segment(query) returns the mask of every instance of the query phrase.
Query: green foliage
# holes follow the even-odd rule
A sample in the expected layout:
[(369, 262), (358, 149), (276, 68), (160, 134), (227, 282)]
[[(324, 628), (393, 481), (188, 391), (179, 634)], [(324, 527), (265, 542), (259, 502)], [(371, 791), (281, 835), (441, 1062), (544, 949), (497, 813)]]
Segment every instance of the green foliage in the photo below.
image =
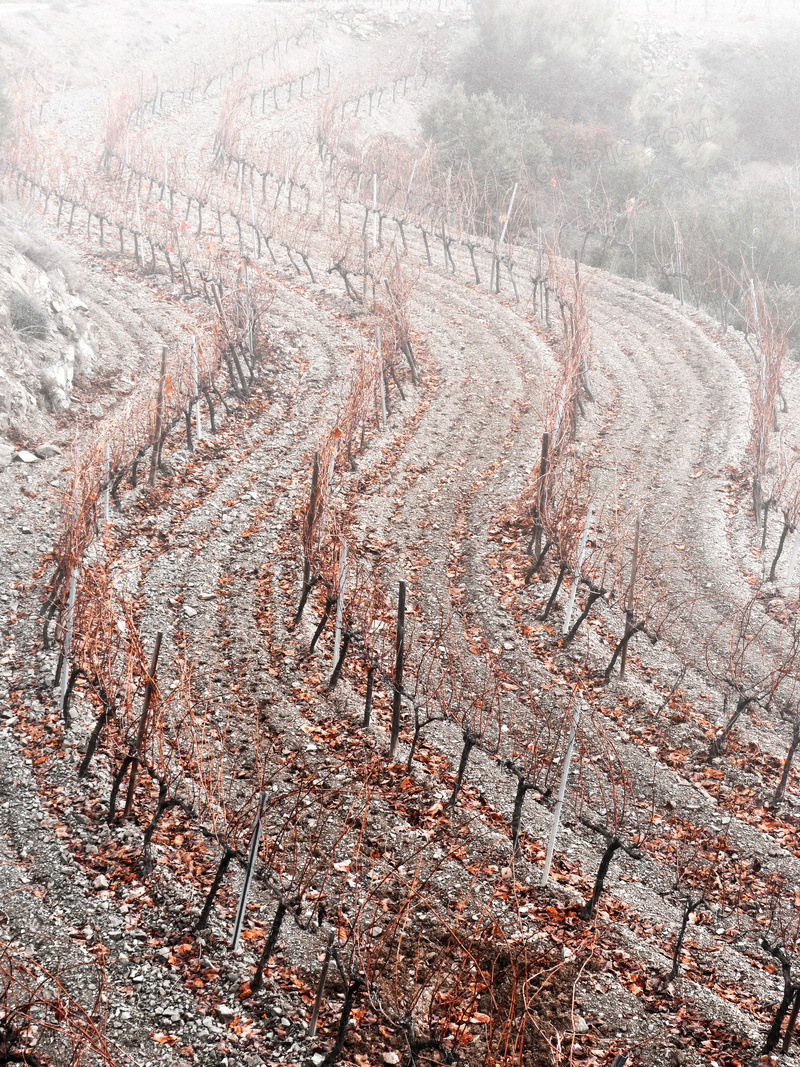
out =
[(577, 123), (618, 123), (624, 118), (637, 78), (628, 59), (628, 48), (620, 33), (611, 0), (565, 0), (560, 4), (545, 0), (475, 0), (475, 39), (458, 60), (458, 74), (469, 92), (480, 93), (491, 90), (504, 100), (522, 97), (531, 111)]
[(720, 114), (728, 113), (736, 124), (737, 142), (734, 157), (737, 161), (757, 160), (786, 163), (795, 161), (800, 151), (800, 29), (794, 22), (773, 30), (756, 42), (718, 44), (708, 49), (703, 57), (711, 96)]
[(50, 336), (50, 321), (47, 313), (42, 306), (19, 290), (12, 289), (7, 296), (7, 304), (10, 314), (11, 327), (24, 338), (44, 340)]
[(717, 199), (717, 208), (708, 203), (701, 207), (703, 221), (708, 230), (713, 230), (723, 259), (735, 272), (744, 266), (773, 285), (800, 287), (800, 233), (794, 228), (791, 210), (784, 187), (764, 182), (728, 189), (726, 195)]
[(441, 164), (458, 168), (469, 161), (476, 175), (482, 178), (490, 174), (502, 175), (513, 168), (514, 158), (507, 132), (503, 110), (492, 92), (468, 95), (462, 84), (456, 84), (436, 98), (420, 117), (423, 135), (435, 143)]
[(800, 339), (800, 97), (800, 26), (773, 28), (756, 43), (718, 42), (699, 51), (656, 32), (638, 47), (622, 35), (613, 0), (474, 0), (473, 36), (452, 65), (457, 83), (437, 100), (423, 117), (423, 131), (436, 144), (442, 165), (455, 168), (469, 162), (477, 179), (495, 181), (490, 210), (503, 206), (511, 180), (533, 188), (554, 178), (568, 222), (562, 224), (562, 240), (585, 261), (674, 291), (673, 223), (678, 222), (690, 269), (688, 297), (718, 310), (718, 261), (739, 279), (753, 273), (765, 280)]
[(526, 167), (533, 171), (550, 166), (552, 154), (544, 134), (544, 123), (538, 115), (532, 115), (521, 97), (510, 102), (505, 113), (505, 119), (508, 138), (517, 159)]
[(439, 95), (421, 116), (421, 127), (424, 136), (435, 144), (441, 166), (457, 169), (469, 164), (474, 175), (482, 184), (488, 177), (499, 183), (507, 182), (520, 165), (535, 169), (550, 162), (550, 152), (542, 134), (542, 123), (538, 118), (530, 116), (520, 99), (506, 107), (489, 91), (479, 94), (468, 94), (460, 82)]

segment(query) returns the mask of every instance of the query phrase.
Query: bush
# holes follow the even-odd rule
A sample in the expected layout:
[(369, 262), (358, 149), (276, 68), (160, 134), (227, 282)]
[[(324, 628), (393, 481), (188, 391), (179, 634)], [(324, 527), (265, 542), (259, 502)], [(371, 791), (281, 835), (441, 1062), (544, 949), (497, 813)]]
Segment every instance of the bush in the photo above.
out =
[(615, 144), (616, 139), (611, 128), (603, 124), (591, 125), (567, 122), (563, 119), (551, 119), (547, 125), (545, 134), (556, 162), (570, 168), (601, 161), (607, 153)]
[(423, 135), (434, 142), (441, 166), (457, 168), (470, 164), (474, 177), (481, 183), (490, 177), (501, 184), (509, 180), (522, 164), (532, 170), (549, 163), (551, 154), (543, 138), (541, 120), (529, 114), (522, 100), (518, 99), (509, 106), (504, 106), (493, 93), (469, 94), (459, 82), (438, 96), (420, 117)]
[(725, 183), (709, 194), (684, 201), (680, 209), (686, 220), (682, 225), (687, 232), (693, 216), (700, 220), (699, 229), (708, 244), (736, 276), (744, 272), (756, 274), (773, 286), (800, 288), (800, 235), (794, 227), (793, 211), (783, 183)]
[(476, 35), (456, 66), (468, 91), (480, 93), (490, 90), (505, 101), (521, 96), (531, 111), (575, 123), (608, 123), (615, 126), (626, 117), (629, 102), (638, 80), (631, 68), (627, 47), (619, 34), (613, 3), (608, 0), (569, 0), (556, 4), (545, 0), (475, 0)]
[(738, 44), (727, 43), (709, 48), (704, 57), (709, 88), (719, 110), (730, 115), (736, 125), (738, 140), (735, 156), (740, 161), (756, 160), (780, 163), (795, 163), (800, 147), (800, 30), (796, 25), (790, 24), (761, 37), (756, 43)]
[(11, 325), (13, 329), (27, 339), (33, 338), (41, 340), (47, 339), (50, 335), (50, 322), (48, 314), (42, 306), (25, 294), (17, 290), (12, 290), (7, 297), (7, 304), (10, 314)]
[(40, 221), (29, 211), (23, 211), (17, 206), (8, 204), (0, 207), (0, 233), (8, 239), (19, 252), (47, 273), (51, 274), (57, 270), (61, 271), (68, 286), (73, 289), (79, 281), (79, 274), (71, 254), (65, 246), (44, 234)]
[(469, 162), (480, 181), (490, 174), (502, 174), (513, 168), (514, 158), (505, 128), (503, 111), (494, 93), (468, 94), (460, 83), (442, 93), (421, 115), (422, 134), (435, 143), (440, 161), (445, 166), (459, 167)]
[(33, 228), (27, 235), (27, 239), (19, 244), (19, 251), (48, 274), (60, 269), (67, 283), (71, 285), (74, 278), (74, 264), (67, 250), (61, 245), (54, 241), (47, 239)]

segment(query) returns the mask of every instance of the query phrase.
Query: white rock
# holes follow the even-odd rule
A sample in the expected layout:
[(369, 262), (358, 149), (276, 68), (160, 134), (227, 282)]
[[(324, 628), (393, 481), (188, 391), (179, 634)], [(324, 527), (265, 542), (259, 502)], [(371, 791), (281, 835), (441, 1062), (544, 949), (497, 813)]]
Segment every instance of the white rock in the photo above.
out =
[(62, 410), (69, 407), (68, 383), (69, 377), (66, 368), (62, 363), (43, 369), (41, 376), (41, 389), (52, 409), (57, 410)]
[(95, 889), (102, 890), (109, 888), (109, 883), (107, 879), (104, 875), (100, 874), (93, 881), (93, 885)]
[(34, 279), (33, 288), (43, 294), (47, 294), (50, 289), (50, 281), (46, 272), (44, 271), (37, 271)]
[(61, 455), (61, 450), (56, 446), (51, 443), (47, 442), (36, 448), (34, 453), (41, 459), (52, 458)]
[(183, 609), (184, 614), (188, 617), (195, 617), (198, 613), (197, 609), (186, 605)]
[(581, 1035), (589, 1032), (589, 1026), (586, 1020), (581, 1015), (576, 1015), (574, 1021), (574, 1033)]
[(66, 388), (71, 388), (74, 374), (75, 350), (75, 345), (67, 345), (61, 354), (66, 382)]
[(76, 336), (77, 332), (77, 327), (73, 319), (64, 313), (58, 315), (57, 320), (57, 327), (59, 331), (70, 337)]
[(14, 460), (23, 462), (24, 463), (33, 463), (37, 461), (38, 457), (32, 453), (25, 450), (18, 450), (14, 456)]
[(382, 1054), (382, 1059), (385, 1064), (393, 1066), (399, 1064), (400, 1060), (399, 1054), (395, 1051), (390, 1051)]
[(22, 421), (29, 417), (31, 413), (35, 412), (38, 406), (36, 398), (23, 387), (20, 383), (12, 381), (0, 367), (0, 432), (8, 429), (12, 423)]
[(91, 374), (95, 358), (95, 353), (93, 347), (82, 337), (77, 340), (75, 348), (75, 361), (83, 374)]

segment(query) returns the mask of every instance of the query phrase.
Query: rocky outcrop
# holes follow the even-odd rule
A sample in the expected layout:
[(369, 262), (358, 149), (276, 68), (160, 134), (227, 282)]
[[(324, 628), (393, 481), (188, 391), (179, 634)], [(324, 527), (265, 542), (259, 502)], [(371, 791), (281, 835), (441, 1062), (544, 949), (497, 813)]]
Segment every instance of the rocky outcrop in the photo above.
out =
[(0, 209), (0, 433), (8, 432), (13, 427), (19, 431), (46, 422), (46, 413), (63, 411), (70, 406), (73, 383), (76, 377), (91, 377), (94, 371), (95, 355), (88, 306), (71, 289), (58, 246), (48, 247), (44, 239), (31, 234), (25, 227), (23, 218)]

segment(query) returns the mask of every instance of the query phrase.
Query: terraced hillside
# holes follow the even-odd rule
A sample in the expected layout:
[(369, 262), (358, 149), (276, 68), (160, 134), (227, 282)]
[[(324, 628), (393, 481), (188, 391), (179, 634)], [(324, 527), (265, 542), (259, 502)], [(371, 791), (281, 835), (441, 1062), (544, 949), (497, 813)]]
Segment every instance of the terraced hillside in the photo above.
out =
[[(260, 1064), (738, 1064), (757, 1063), (783, 997), (782, 1061), (790, 1064), (798, 941), (798, 781), (792, 768), (774, 804), (788, 750), (797, 746), (794, 521), (779, 522), (777, 500), (756, 530), (748, 463), (763, 424), (772, 482), (790, 497), (799, 387), (786, 358), (776, 427), (761, 395), (753, 342), (647, 285), (584, 267), (523, 224), (494, 241), (477, 208), (431, 172), (417, 117), (445, 77), (447, 51), (470, 14), (457, 0), (115, 6), (8, 4), (0, 14), (20, 115), (18, 137), (4, 164), (1, 245), (9, 312), (0, 322), (5, 381), (2, 493), (2, 888), (3, 1063)], [(26, 331), (13, 317), (23, 298), (43, 315)], [(544, 863), (557, 809), (561, 820), (548, 878)], [(608, 872), (597, 905), (589, 902), (602, 859)]]

